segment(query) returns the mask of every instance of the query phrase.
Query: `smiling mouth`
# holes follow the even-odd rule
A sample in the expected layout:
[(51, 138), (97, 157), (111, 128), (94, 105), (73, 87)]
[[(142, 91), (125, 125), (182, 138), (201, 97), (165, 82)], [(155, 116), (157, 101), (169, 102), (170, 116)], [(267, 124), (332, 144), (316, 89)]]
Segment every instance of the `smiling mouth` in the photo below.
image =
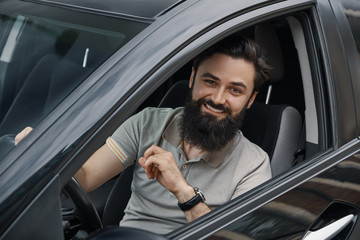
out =
[(226, 111), (225, 110), (217, 109), (213, 107), (208, 104), (205, 103), (204, 105), (205, 107), (206, 108), (213, 112), (220, 114), (226, 113)]

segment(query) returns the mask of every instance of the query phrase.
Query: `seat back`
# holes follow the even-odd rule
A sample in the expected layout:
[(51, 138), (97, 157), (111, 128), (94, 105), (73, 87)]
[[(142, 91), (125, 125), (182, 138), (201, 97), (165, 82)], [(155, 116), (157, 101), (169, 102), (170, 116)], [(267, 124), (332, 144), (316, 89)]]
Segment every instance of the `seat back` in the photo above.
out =
[(124, 211), (130, 198), (131, 194), (131, 184), (133, 177), (134, 164), (124, 170), (118, 177), (109, 195), (104, 207), (102, 218), (102, 223), (104, 227), (109, 226), (118, 226), (120, 221), (126, 213)]
[(0, 136), (7, 134), (15, 134), (19, 132), (27, 126), (34, 127), (69, 94), (112, 53), (113, 50), (105, 47), (98, 43), (104, 43), (106, 38), (99, 34), (83, 32), (79, 36), (75, 33), (66, 30), (59, 38), (55, 44), (56, 54), (48, 54), (42, 57), (36, 64), (28, 76), (25, 80), (5, 116), (0, 124)]
[(245, 137), (262, 148), (269, 155), (273, 177), (275, 176), (291, 167), (295, 161), (295, 153), (299, 148), (302, 126), (302, 119), (300, 113), (294, 108), (288, 105), (274, 105), (254, 102), (251, 108), (247, 110), (241, 129)]
[[(268, 104), (270, 100), (272, 91), (273, 89), (273, 85), (283, 81), (285, 69), (283, 55), (279, 40), (275, 31), (274, 27), (269, 23), (262, 23), (255, 27), (254, 35), (256, 43), (260, 46), (263, 52), (266, 57), (268, 64), (272, 67), (270, 77), (266, 85), (267, 87), (266, 97), (264, 103)], [(263, 95), (261, 91), (259, 95)]]

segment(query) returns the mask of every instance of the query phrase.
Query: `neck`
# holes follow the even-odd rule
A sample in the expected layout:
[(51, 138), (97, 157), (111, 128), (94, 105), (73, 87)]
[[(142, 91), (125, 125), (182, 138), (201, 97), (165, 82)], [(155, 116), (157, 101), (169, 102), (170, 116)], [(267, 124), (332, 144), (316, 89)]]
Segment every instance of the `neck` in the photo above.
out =
[(185, 158), (186, 156), (187, 160), (193, 159), (198, 157), (205, 153), (207, 151), (197, 148), (199, 147), (194, 146), (189, 143), (182, 141), (181, 142), (182, 147), (184, 154), (185, 152)]

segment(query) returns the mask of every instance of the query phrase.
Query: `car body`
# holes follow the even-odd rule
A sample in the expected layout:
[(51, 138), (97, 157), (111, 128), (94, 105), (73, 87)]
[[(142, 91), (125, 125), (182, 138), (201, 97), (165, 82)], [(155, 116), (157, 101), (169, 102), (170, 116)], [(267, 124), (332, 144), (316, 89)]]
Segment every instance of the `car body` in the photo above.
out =
[[(197, 220), (166, 235), (168, 239), (295, 239), (313, 234), (341, 239), (360, 239), (359, 212), (360, 198), (360, 4), (355, 0), (287, 0), (283, 1), (247, 0), (230, 0), (219, 2), (215, 0), (161, 1), (104, 1), (96, 2), (76, 0), (2, 0), (0, 4), (0, 67), (1, 115), (0, 134), (2, 138), (0, 169), (0, 239), (63, 239), (63, 218), (61, 212), (61, 191), (74, 174), (88, 158), (123, 121), (146, 106), (156, 106), (166, 92), (176, 81), (189, 79), (192, 59), (202, 51), (224, 37), (239, 32), (253, 38), (255, 27), (265, 23), (274, 27), (280, 43), (285, 68), (280, 81), (272, 82), (255, 101), (266, 101), (267, 89), (272, 88), (269, 104), (288, 104), (299, 110), (303, 120), (302, 139), (294, 166), (276, 175), (272, 179)], [(12, 143), (15, 134), (27, 126), (35, 128), (16, 148)], [(104, 232), (120, 238), (123, 233), (113, 229)], [(280, 69), (273, 68), (274, 75)]]

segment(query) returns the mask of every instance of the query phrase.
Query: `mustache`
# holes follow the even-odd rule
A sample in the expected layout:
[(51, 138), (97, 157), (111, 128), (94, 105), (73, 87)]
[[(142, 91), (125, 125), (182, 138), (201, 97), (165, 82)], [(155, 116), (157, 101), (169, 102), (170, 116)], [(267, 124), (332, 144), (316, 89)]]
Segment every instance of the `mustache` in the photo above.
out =
[[(207, 100), (202, 98), (202, 99), (188, 101), (181, 116), (178, 121), (180, 134), (183, 140), (189, 142), (191, 144), (209, 152), (217, 151), (221, 149), (230, 141), (235, 137), (241, 124), (245, 112), (243, 108), (241, 112), (234, 116), (231, 115), (231, 110), (227, 107), (221, 104), (216, 104), (210, 99)], [(225, 111), (227, 116), (221, 119), (217, 119), (217, 117), (210, 113), (201, 110), (201, 106), (206, 104), (214, 108)]]
[(213, 108), (220, 110), (227, 112), (226, 113), (231, 115), (232, 112), (230, 108), (225, 106), (221, 104), (215, 104), (212, 100), (208, 99), (200, 99), (197, 101), (199, 105), (206, 104)]

